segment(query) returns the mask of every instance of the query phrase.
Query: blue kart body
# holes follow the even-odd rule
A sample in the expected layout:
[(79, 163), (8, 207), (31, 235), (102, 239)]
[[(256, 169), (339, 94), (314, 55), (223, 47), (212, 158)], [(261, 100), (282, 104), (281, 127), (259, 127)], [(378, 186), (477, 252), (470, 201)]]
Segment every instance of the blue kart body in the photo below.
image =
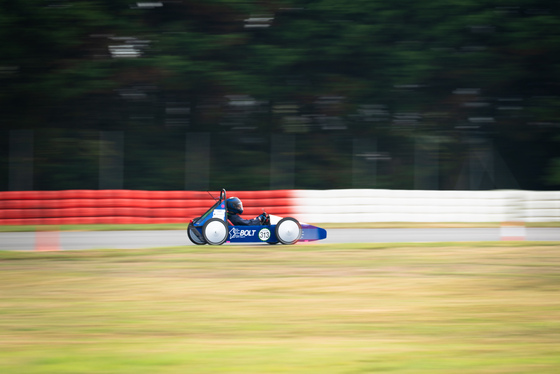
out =
[[(229, 226), (229, 230), (227, 242), (236, 243), (247, 243), (264, 242), (272, 244), (275, 244), (279, 242), (276, 232), (276, 224), (270, 224), (272, 225), (248, 226)], [(306, 242), (326, 239), (327, 235), (326, 230), (309, 224), (301, 224), (300, 222), (302, 234), (298, 242)]]
[(327, 233), (325, 229), (308, 224), (300, 223), (295, 219), (291, 217), (284, 218), (271, 215), (265, 225), (251, 226), (232, 225), (227, 221), (226, 191), (222, 190), (219, 200), (208, 210), (201, 216), (191, 221), (188, 227), (187, 233), (189, 238), (194, 244), (201, 245), (205, 244), (220, 245), (225, 242), (230, 243), (243, 243), (294, 244), (297, 242), (305, 242), (321, 240), (327, 238)]

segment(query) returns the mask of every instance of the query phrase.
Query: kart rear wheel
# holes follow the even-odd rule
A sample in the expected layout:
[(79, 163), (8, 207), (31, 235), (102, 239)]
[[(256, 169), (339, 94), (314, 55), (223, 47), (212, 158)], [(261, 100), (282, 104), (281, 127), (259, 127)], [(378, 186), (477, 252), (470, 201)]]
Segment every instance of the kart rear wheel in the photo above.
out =
[(187, 231), (187, 234), (192, 243), (193, 243), (197, 245), (202, 245), (206, 244), (203, 237), (198, 237), (201, 236), (201, 235), (194, 226), (193, 223), (189, 223)]
[(212, 218), (204, 224), (202, 229), (202, 233), (205, 240), (207, 244), (214, 245), (221, 245), (227, 240), (228, 236), (228, 227), (226, 223), (220, 219), (216, 218)]
[(300, 224), (295, 218), (287, 217), (280, 220), (276, 226), (275, 232), (277, 237), (279, 241), (283, 244), (289, 245), (294, 244), (301, 238), (302, 234), (302, 229)]

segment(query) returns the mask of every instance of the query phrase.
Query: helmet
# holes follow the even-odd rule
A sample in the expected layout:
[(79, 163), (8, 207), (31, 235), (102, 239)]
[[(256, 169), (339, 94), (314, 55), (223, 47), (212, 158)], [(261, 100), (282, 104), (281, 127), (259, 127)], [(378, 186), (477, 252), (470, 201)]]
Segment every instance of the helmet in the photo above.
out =
[(240, 199), (236, 197), (231, 197), (226, 200), (226, 206), (229, 213), (236, 214), (242, 214), (243, 212), (243, 207), (242, 203)]

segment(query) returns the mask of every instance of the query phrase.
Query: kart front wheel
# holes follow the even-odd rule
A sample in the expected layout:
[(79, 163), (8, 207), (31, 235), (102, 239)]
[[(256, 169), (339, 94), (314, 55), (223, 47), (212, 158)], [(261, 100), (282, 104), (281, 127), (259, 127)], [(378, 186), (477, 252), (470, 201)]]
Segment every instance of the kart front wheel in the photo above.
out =
[(294, 244), (301, 238), (302, 234), (302, 229), (300, 224), (295, 218), (287, 217), (280, 220), (276, 226), (275, 232), (278, 239), (282, 244), (287, 244), (289, 245)]
[(228, 235), (228, 228), (225, 222), (217, 218), (212, 218), (205, 223), (202, 229), (202, 233), (205, 240), (208, 244), (213, 245), (220, 245), (224, 243), (227, 239)]
[(202, 245), (206, 244), (203, 237), (202, 236), (197, 230), (194, 226), (193, 223), (189, 223), (187, 231), (188, 238), (195, 244), (198, 245)]

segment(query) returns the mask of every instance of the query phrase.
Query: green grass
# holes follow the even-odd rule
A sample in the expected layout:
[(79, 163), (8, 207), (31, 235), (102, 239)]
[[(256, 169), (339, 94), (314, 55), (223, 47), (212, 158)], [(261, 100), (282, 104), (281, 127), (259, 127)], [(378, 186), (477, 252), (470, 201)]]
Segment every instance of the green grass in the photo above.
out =
[[(0, 232), (30, 232), (40, 230), (82, 231), (103, 231), (126, 230), (185, 230), (188, 225), (187, 220), (185, 223), (175, 224), (101, 224), (79, 225), (0, 225)], [(365, 223), (311, 223), (317, 226), (327, 229), (344, 228), (462, 228), (497, 228), (501, 226), (500, 222), (422, 222), (369, 222)], [(560, 227), (560, 222), (533, 222), (524, 224), (528, 227)]]
[(331, 245), (183, 247), (154, 249), (41, 252), (0, 252), (0, 373), (68, 373), (314, 373), (556, 373), (560, 371), (560, 242), (494, 242), (488, 243), (389, 244), (385, 243)]

